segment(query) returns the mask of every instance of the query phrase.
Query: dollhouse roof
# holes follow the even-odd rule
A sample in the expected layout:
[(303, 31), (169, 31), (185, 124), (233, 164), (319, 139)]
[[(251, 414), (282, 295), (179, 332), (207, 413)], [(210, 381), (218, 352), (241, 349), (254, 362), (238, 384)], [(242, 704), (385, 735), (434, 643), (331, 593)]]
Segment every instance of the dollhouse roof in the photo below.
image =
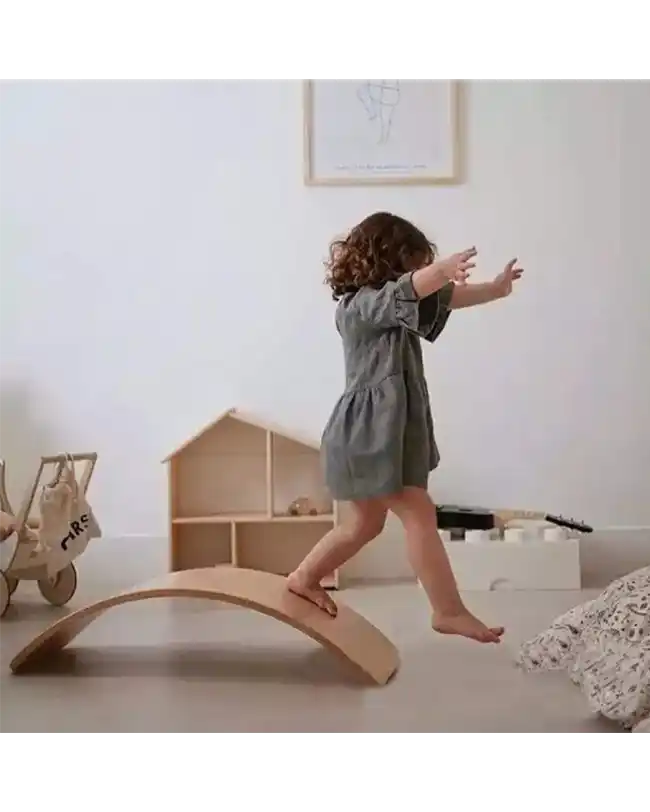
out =
[(277, 435), (315, 450), (320, 449), (320, 443), (288, 431), (281, 427), (264, 421), (253, 415), (240, 411), (234, 407), (223, 412), (193, 435), (174, 451), (164, 458), (163, 462), (167, 462), (186, 449), (192, 444), (226, 418), (230, 418), (253, 426), (265, 431), (270, 431)]

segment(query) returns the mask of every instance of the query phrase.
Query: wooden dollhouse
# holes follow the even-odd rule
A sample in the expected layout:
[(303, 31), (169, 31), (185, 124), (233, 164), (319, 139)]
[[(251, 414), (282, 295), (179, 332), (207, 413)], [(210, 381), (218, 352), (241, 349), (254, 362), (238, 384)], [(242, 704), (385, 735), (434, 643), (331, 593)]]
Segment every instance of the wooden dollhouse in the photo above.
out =
[[(288, 574), (327, 531), (339, 522), (338, 504), (327, 495), (321, 473), (319, 445), (262, 422), (234, 408), (221, 415), (164, 460), (168, 467), (170, 523), (170, 570), (175, 571), (227, 564), (279, 574)], [(322, 582), (328, 588), (338, 588), (338, 571)]]

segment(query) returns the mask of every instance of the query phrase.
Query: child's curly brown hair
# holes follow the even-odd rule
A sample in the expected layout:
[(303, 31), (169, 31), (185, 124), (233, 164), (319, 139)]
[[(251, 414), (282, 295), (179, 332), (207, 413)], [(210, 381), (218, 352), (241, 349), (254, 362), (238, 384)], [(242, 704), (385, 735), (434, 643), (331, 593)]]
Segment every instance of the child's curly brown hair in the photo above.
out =
[(385, 212), (376, 212), (351, 229), (346, 238), (335, 240), (330, 246), (328, 259), (325, 264), (327, 270), (325, 282), (331, 287), (335, 301), (347, 293), (353, 293), (365, 286), (380, 288), (387, 282), (434, 260), (437, 252), (436, 246), (412, 223), (396, 215)]

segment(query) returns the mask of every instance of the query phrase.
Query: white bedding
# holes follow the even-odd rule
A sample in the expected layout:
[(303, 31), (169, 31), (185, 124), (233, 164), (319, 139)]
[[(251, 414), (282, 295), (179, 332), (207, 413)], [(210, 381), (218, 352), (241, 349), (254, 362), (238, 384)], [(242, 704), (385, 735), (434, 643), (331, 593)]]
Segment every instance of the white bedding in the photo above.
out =
[(630, 729), (650, 718), (650, 567), (645, 567), (615, 581), (596, 598), (578, 606), (559, 617), (545, 630), (522, 646), (517, 659), (518, 665), (527, 671), (565, 670), (585, 694), (590, 709)]

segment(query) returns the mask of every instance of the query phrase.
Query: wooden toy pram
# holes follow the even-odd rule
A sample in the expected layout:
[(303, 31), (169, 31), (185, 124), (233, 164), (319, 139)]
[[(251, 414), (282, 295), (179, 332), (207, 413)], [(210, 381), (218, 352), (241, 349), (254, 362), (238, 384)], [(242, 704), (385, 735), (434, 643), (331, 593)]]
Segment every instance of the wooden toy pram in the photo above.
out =
[[(0, 508), (3, 513), (3, 531), (0, 540), (0, 618), (4, 615), (9, 606), (11, 598), (21, 580), (36, 580), (42, 596), (52, 605), (63, 606), (73, 597), (77, 587), (77, 573), (73, 562), (85, 549), (90, 540), (102, 534), (86, 499), (86, 493), (97, 459), (97, 453), (80, 453), (42, 456), (36, 477), (27, 492), (19, 512), (15, 517), (7, 494), (4, 461), (0, 461)], [(38, 503), (40, 516), (31, 519), (30, 514), (44, 472), (49, 464), (55, 466), (54, 478), (42, 487)], [(85, 462), (84, 470), (78, 483), (75, 471), (75, 462)]]

